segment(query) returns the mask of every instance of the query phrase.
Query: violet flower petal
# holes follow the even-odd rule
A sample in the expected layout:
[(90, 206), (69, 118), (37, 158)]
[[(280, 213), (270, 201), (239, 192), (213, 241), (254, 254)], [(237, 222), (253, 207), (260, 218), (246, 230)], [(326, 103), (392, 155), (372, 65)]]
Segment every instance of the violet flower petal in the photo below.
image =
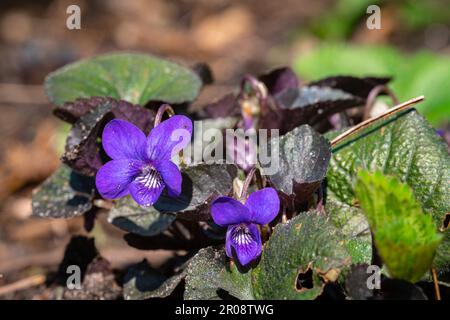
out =
[(138, 160), (122, 159), (114, 160), (108, 162), (99, 169), (96, 175), (96, 187), (102, 197), (106, 199), (114, 199), (125, 196), (129, 193), (128, 186), (133, 181), (135, 176), (138, 175), (141, 169), (145, 164), (141, 161)]
[(241, 203), (233, 198), (223, 196), (225, 197), (220, 197), (213, 201), (211, 208), (211, 214), (214, 221), (217, 225), (224, 227), (230, 225), (238, 224), (244, 222), (248, 222), (251, 216), (250, 211)]
[(107, 124), (104, 129), (102, 135), (102, 142), (105, 152), (113, 159), (137, 159), (145, 161), (146, 159), (146, 138), (144, 133), (137, 127), (133, 124), (124, 120), (114, 119)]
[(279, 211), (280, 207), (280, 201), (277, 192), (274, 188), (265, 188), (251, 193), (246, 202), (245, 205), (251, 213), (251, 217), (249, 221), (262, 225), (270, 223), (277, 215)]
[(236, 225), (231, 225), (227, 228), (225, 246), (226, 255), (231, 258), (233, 258), (232, 243), (231, 238), (232, 232), (234, 229)]
[(157, 170), (153, 168), (145, 169), (130, 183), (129, 187), (130, 193), (132, 197), (139, 205), (144, 206), (152, 206), (158, 199), (161, 193), (165, 186), (164, 182), (161, 176)]
[(236, 225), (229, 226), (226, 237), (226, 252), (229, 257), (232, 257), (232, 252), (231, 248), (233, 248), (239, 261), (241, 265), (246, 266), (253, 260), (260, 256), (262, 250), (262, 246), (261, 237), (259, 230), (256, 224), (250, 223), (248, 224), (244, 223)]
[(188, 117), (180, 115), (176, 115), (162, 122), (153, 129), (152, 130), (147, 138), (147, 154), (150, 160), (156, 161), (159, 160), (169, 160), (190, 142), (192, 134), (192, 122)]
[(173, 197), (177, 197), (181, 194), (182, 180), (182, 176), (180, 171), (176, 164), (171, 161), (167, 160), (163, 160), (159, 161), (156, 161), (152, 163), (154, 167), (160, 174), (166, 186), (169, 196)]

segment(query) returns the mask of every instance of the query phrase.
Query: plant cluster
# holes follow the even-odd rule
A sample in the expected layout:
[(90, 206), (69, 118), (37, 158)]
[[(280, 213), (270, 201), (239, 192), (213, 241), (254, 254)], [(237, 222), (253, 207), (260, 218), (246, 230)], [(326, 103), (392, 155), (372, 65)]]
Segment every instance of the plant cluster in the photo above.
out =
[[(390, 78), (335, 76), (304, 84), (289, 67), (280, 68), (259, 76), (245, 75), (237, 89), (197, 110), (190, 108), (203, 87), (213, 82), (210, 71), (206, 67), (190, 69), (149, 55), (125, 53), (100, 56), (71, 64), (47, 76), (45, 86), (48, 97), (55, 106), (54, 115), (71, 124), (60, 168), (34, 191), (32, 204), (34, 216), (49, 218), (69, 218), (84, 215), (88, 232), (99, 214), (107, 214), (109, 222), (127, 233), (123, 238), (130, 246), (144, 250), (182, 250), (188, 253), (174, 258), (161, 268), (155, 270), (146, 260), (121, 271), (121, 286), (108, 284), (106, 276), (104, 287), (114, 291), (110, 297), (130, 299), (146, 299), (156, 297), (183, 297), (187, 299), (311, 299), (320, 298), (383, 299), (401, 293), (410, 298), (428, 298), (420, 283), (431, 283), (430, 269), (436, 270), (440, 283), (450, 282), (450, 236), (448, 230), (450, 206), (450, 159), (445, 142), (415, 109), (407, 108), (388, 117), (382, 117), (343, 139), (333, 140), (341, 133), (362, 121), (374, 92), (385, 92)], [(226, 129), (277, 129), (279, 134), (271, 136), (268, 151), (277, 153), (277, 171), (269, 172), (267, 167), (243, 156), (235, 164), (225, 160), (212, 163), (187, 161), (183, 149), (197, 140), (193, 121), (201, 121), (211, 128)], [(90, 255), (85, 263), (83, 289), (86, 297), (93, 297), (89, 270), (108, 269), (98, 256), (90, 240), (73, 238), (60, 269), (71, 263), (73, 255)], [(368, 289), (366, 268), (370, 265), (383, 266), (381, 288)], [(238, 154), (246, 150), (261, 148), (260, 142), (243, 139), (243, 144), (227, 141), (226, 149)], [(69, 289), (63, 289), (65, 298), (72, 297)]]

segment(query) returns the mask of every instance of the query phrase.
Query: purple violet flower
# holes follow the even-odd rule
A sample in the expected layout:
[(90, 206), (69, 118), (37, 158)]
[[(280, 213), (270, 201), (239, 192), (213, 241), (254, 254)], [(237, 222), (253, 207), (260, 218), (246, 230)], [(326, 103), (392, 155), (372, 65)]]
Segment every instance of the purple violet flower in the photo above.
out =
[(269, 223), (277, 216), (280, 206), (279, 196), (274, 188), (265, 188), (252, 193), (244, 204), (230, 197), (219, 197), (211, 204), (211, 212), (214, 222), (220, 226), (227, 227), (226, 240), (225, 247), (227, 256), (232, 258), (232, 248), (234, 249), (240, 264), (244, 266), (260, 256), (262, 249), (261, 235), (257, 225), (264, 225)]
[(182, 175), (176, 164), (171, 161), (172, 157), (185, 147), (191, 138), (192, 130), (192, 123), (190, 119), (184, 116), (176, 115), (161, 123), (152, 129), (148, 137), (136, 126), (126, 121), (115, 119), (109, 122), (103, 130), (102, 139), (103, 147), (108, 156), (113, 159), (100, 168), (96, 176), (96, 186), (102, 197), (108, 199), (115, 199), (131, 194), (132, 198), (141, 206), (152, 206), (158, 199), (165, 186), (169, 196), (174, 197), (179, 196), (181, 189)]

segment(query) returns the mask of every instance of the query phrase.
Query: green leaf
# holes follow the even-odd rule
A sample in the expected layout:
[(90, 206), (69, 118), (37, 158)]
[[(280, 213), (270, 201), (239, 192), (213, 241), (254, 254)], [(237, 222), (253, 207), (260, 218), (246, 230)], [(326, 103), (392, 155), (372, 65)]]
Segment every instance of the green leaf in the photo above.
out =
[(113, 54), (103, 55), (70, 64), (52, 73), (46, 78), (45, 87), (48, 96), (51, 102), (58, 105), (84, 97), (105, 96), (128, 101), (132, 103), (144, 105), (151, 100), (157, 100), (172, 103), (180, 103), (194, 100), (198, 94), (201, 86), (201, 80), (193, 71), (171, 62), (149, 55), (133, 53), (117, 53)]
[(398, 178), (385, 176), (379, 171), (372, 174), (366, 171), (360, 171), (355, 189), (358, 200), (368, 219), (373, 232), (378, 253), (387, 267), (391, 277), (408, 281), (414, 283), (420, 280), (425, 273), (430, 269), (437, 248), (443, 236), (437, 232), (432, 216), (424, 213), (407, 184), (400, 182)]
[(208, 247), (200, 250), (192, 259), (187, 269), (185, 293), (184, 298), (190, 300), (213, 300), (222, 299), (221, 291), (224, 291), (238, 299), (249, 300), (254, 299), (251, 284), (251, 272), (246, 272), (242, 273), (238, 271), (235, 265), (230, 267), (223, 249), (216, 249), (212, 247)]
[(307, 201), (312, 194), (316, 191), (326, 174), (327, 168), (331, 155), (329, 142), (322, 136), (308, 125), (302, 125), (282, 136), (272, 138), (269, 144), (268, 153), (273, 158), (279, 156), (279, 159), (273, 159), (269, 166), (263, 166), (262, 170), (264, 175), (268, 175), (271, 182), (275, 188), (290, 197), (295, 197), (299, 202)]
[(80, 215), (88, 211), (92, 208), (92, 203), (95, 193), (95, 186), (92, 178), (78, 174), (65, 165), (61, 165), (58, 169), (33, 192), (32, 203), (33, 216), (49, 218), (69, 218)]
[[(327, 176), (328, 186), (328, 202), (334, 201), (354, 207), (356, 203), (356, 198), (354, 188), (357, 178), (357, 173), (361, 170), (380, 171), (384, 174), (392, 175), (409, 185), (413, 191), (415, 197), (421, 204), (424, 211), (431, 214), (439, 227), (443, 226), (446, 213), (450, 212), (450, 157), (446, 145), (424, 118), (414, 110), (410, 109), (385, 120), (378, 121), (358, 135), (351, 136), (334, 148)], [(450, 233), (447, 229), (444, 235), (445, 238), (438, 249), (434, 263), (443, 272), (450, 272)]]
[(115, 205), (109, 213), (108, 217), (108, 221), (114, 225), (125, 231), (144, 236), (153, 236), (163, 232), (169, 227), (176, 218), (175, 214), (161, 213), (153, 207), (144, 207), (140, 206), (130, 197), (124, 197), (117, 201)]
[(320, 215), (316, 211), (307, 213), (301, 213), (286, 223), (277, 225), (271, 237), (265, 245), (259, 265), (253, 270), (252, 275), (253, 292), (257, 299), (292, 299), (307, 300), (316, 298), (321, 294), (326, 283), (336, 281), (342, 269), (350, 263), (351, 259), (345, 247), (344, 237), (328, 218)]

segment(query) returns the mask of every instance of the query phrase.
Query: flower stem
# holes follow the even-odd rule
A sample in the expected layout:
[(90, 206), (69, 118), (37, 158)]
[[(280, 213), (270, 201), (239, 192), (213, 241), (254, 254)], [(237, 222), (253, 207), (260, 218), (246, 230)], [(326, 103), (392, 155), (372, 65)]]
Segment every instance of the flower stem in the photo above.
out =
[(433, 267), (432, 266), (431, 271), (432, 277), (434, 285), (435, 293), (436, 300), (441, 300), (441, 297), (439, 285), (437, 277), (436, 269)]
[(363, 120), (365, 120), (369, 118), (370, 117), (370, 113), (374, 105), (375, 101), (375, 100), (379, 94), (384, 93), (388, 95), (392, 100), (394, 104), (394, 105), (398, 105), (400, 103), (398, 99), (394, 93), (391, 89), (384, 85), (378, 85), (373, 88), (370, 92), (368, 96), (364, 111)]
[(155, 117), (154, 123), (154, 127), (155, 127), (161, 123), (162, 119), (163, 116), (166, 111), (170, 118), (171, 116), (175, 115), (175, 113), (172, 107), (168, 104), (164, 104), (160, 106)]
[(253, 167), (247, 175), (242, 188), (240, 199), (241, 201), (245, 201), (245, 200), (247, 197), (248, 189), (251, 183), (256, 170), (256, 167)]

